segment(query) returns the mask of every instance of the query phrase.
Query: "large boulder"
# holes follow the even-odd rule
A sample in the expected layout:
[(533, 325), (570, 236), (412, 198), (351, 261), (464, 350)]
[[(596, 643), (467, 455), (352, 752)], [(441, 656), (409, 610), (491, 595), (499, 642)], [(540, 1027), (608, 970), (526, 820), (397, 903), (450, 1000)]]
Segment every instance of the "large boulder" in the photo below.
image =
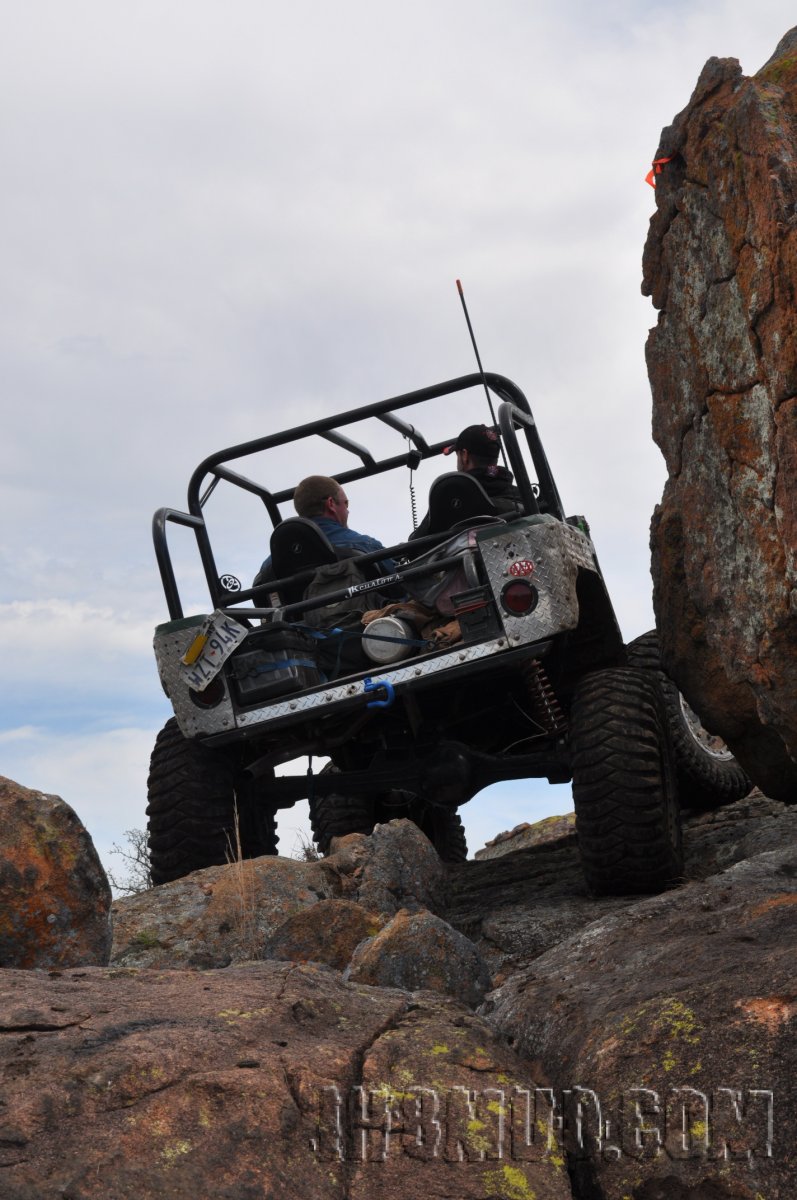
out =
[(524, 1159), (517, 1134), (499, 1106), (515, 1087), (533, 1088), (534, 1081), (484, 1021), (442, 997), (345, 983), (338, 972), (315, 966), (269, 962), (204, 972), (90, 968), (57, 976), (7, 971), (0, 996), (0, 1069), (4, 1082), (0, 1113), (0, 1161), (3, 1200), (131, 1200), (159, 1196), (182, 1200), (213, 1195), (221, 1200), (400, 1200), (501, 1197), (505, 1200), (570, 1200), (571, 1192), (556, 1139), (540, 1153)]
[(794, 915), (796, 902), (797, 843), (738, 863), (723, 873), (604, 916), (519, 971), (490, 998), (484, 1013), (517, 1051), (550, 1081), (558, 1118), (563, 1120), (576, 1195), (611, 1200), (717, 1200), (790, 1197), (797, 1174), (797, 1110), (793, 1104), (797, 1053), (797, 993), (794, 970)]
[(0, 776), (0, 967), (49, 968), (107, 964), (111, 945), (110, 909), (111, 895), (108, 881), (88, 832), (71, 807), (56, 795), (46, 795)]
[(724, 738), (748, 773), (771, 798), (797, 801), (797, 293), (797, 30), (790, 31), (758, 74), (745, 78), (736, 59), (709, 59), (688, 105), (662, 133), (656, 159), (666, 159), (656, 177), (656, 208), (644, 253), (644, 293), (651, 296), (660, 317), (647, 342), (647, 361), (653, 396), (653, 431), (667, 463), (668, 479), (652, 527), (654, 601), (664, 662), (681, 690), (709, 727)]

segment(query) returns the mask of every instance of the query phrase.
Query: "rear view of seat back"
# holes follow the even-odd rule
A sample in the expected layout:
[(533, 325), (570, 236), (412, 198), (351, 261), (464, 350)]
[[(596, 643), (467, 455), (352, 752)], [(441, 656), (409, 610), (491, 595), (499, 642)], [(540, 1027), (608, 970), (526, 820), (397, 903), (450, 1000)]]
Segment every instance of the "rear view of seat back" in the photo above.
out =
[(429, 494), (429, 533), (441, 533), (449, 530), (465, 521), (482, 516), (498, 516), (498, 511), (479, 481), (466, 472), (450, 472), (436, 478), (432, 483)]
[[(273, 531), (270, 544), (272, 569), (275, 578), (280, 579), (339, 561), (334, 548), (320, 528), (311, 520), (297, 517), (284, 520)], [(280, 596), (284, 605), (299, 602), (303, 598), (308, 579), (280, 589)]]

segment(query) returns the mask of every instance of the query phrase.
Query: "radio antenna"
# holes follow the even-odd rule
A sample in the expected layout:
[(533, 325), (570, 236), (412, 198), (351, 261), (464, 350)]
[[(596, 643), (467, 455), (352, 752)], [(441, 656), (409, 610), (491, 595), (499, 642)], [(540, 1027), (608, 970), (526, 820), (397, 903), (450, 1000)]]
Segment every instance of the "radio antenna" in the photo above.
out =
[[(461, 281), (457, 278), (456, 283), (476, 359), (493, 425), (498, 433), (498, 427), (496, 417), (475, 338), (467, 306)], [(508, 469), (505, 449), (499, 435), (499, 440), (504, 466)]]

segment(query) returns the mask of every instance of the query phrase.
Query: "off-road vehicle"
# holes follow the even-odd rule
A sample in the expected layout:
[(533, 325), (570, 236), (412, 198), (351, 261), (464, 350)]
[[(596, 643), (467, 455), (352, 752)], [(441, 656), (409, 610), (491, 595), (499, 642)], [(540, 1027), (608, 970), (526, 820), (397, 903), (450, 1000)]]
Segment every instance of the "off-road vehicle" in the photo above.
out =
[[(175, 714), (157, 738), (149, 778), (149, 840), (153, 880), (158, 884), (238, 855), (276, 854), (275, 813), (308, 797), (315, 839), (325, 853), (334, 835), (370, 831), (376, 822), (406, 815), (421, 825), (444, 860), (462, 860), (467, 849), (457, 808), (497, 781), (535, 777), (572, 784), (579, 846), (588, 885), (595, 894), (658, 891), (677, 882), (682, 872), (678, 778), (709, 805), (744, 794), (748, 783), (732, 758), (685, 719), (676, 691), (660, 671), (654, 634), (625, 647), (584, 517), (565, 514), (527, 398), (510, 379), (490, 373), (469, 375), (233, 446), (205, 458), (190, 478), (186, 512), (163, 508), (154, 515), (154, 542), (170, 618), (156, 629), (154, 646), (160, 677)], [(396, 476), (443, 452), (465, 422), (451, 398), (484, 386), (498, 400), (497, 427), (519, 497), (515, 512), (502, 512), (468, 473), (446, 471), (430, 487), (428, 535), (356, 556), (331, 546), (314, 522), (282, 514), (305, 470), (307, 439), (321, 439), (352, 455), (354, 466), (333, 475), (342, 486), (380, 476), (397, 503)], [(206, 507), (219, 482), (245, 491), (266, 513), (271, 525), (271, 569), (246, 588), (224, 572), (209, 539)], [(184, 616), (166, 533), (173, 524), (193, 530), (209, 594), (206, 612)], [(297, 465), (295, 485), (276, 491), (240, 473), (240, 463), (270, 449)], [(451, 425), (447, 439), (430, 442), (410, 419), (413, 407), (439, 402)], [(391, 454), (373, 452), (351, 438), (347, 427), (376, 419), (395, 441)], [(324, 770), (280, 777), (276, 768), (305, 756), (330, 760)]]

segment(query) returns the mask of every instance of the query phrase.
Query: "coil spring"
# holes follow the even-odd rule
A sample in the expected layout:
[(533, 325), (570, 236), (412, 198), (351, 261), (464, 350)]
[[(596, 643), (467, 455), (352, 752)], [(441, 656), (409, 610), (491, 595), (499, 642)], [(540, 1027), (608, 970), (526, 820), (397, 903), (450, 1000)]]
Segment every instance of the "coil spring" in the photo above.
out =
[(547, 733), (554, 735), (562, 733), (567, 728), (567, 721), (545, 670), (539, 660), (532, 660), (523, 666), (523, 673), (528, 695), (531, 700), (534, 718), (543, 726)]

